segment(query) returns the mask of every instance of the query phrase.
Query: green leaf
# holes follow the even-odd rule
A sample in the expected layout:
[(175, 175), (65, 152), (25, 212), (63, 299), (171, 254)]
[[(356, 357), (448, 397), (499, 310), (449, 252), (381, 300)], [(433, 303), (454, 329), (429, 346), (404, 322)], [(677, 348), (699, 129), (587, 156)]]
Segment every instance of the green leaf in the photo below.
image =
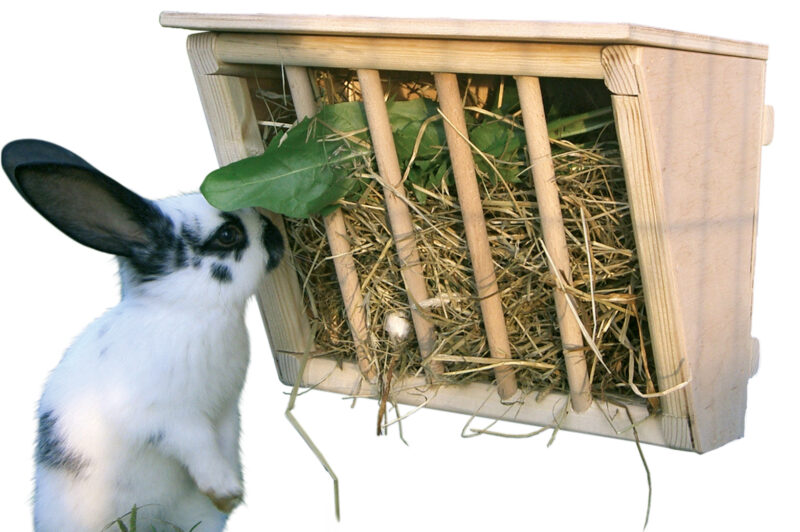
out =
[(524, 132), (520, 129), (514, 127), (506, 122), (497, 120), (482, 123), (474, 127), (469, 133), (471, 141), (478, 149), (486, 154), (505, 160), (511, 160), (524, 142)]
[(444, 161), (437, 167), (436, 171), (426, 183), (428, 187), (440, 187), (446, 176), (450, 175), (450, 166), (449, 161)]
[[(407, 101), (391, 101), (387, 103), (387, 109), (389, 116), (399, 161), (410, 161), (420, 129), (425, 121), (432, 116), (438, 116), (436, 103), (428, 99), (419, 98)], [(439, 152), (446, 141), (442, 122), (437, 120), (429, 123), (425, 126), (416, 159), (428, 159), (433, 157)]]
[[(336, 202), (347, 195), (358, 195), (363, 189), (363, 183), (357, 178), (358, 170), (366, 170), (371, 153), (366, 116), (361, 102), (348, 102), (323, 107), (315, 117), (303, 120), (288, 131), (284, 137), (273, 141), (262, 154), (232, 163), (210, 173), (201, 186), (201, 192), (213, 206), (228, 211), (253, 206), (257, 206), (292, 217), (300, 218), (334, 210)], [(418, 99), (387, 104), (393, 131), (395, 132), (399, 159), (409, 160), (419, 131), (426, 119), (436, 114), (436, 104), (430, 100)], [(444, 142), (444, 130), (429, 123), (424, 132), (419, 157), (428, 158), (436, 154)]]
[[(346, 133), (359, 132), (356, 136), (362, 139), (368, 138), (367, 133), (368, 124), (362, 102), (345, 102), (339, 104), (323, 106), (315, 117), (311, 119), (311, 123), (324, 126), (319, 132), (324, 135), (328, 135), (334, 132)], [(327, 126), (328, 130), (324, 130)]]
[(253, 206), (257, 206), (292, 217), (306, 217), (317, 213), (338, 200), (353, 189), (354, 182), (350, 176), (370, 152), (370, 148), (343, 137), (334, 131), (342, 127), (347, 131), (357, 131), (366, 121), (360, 122), (353, 109), (347, 108), (336, 114), (322, 113), (317, 117), (303, 121), (289, 131), (283, 139), (273, 142), (262, 155), (246, 158), (223, 167), (210, 173), (201, 186), (201, 191), (208, 201), (217, 208), (227, 211)]
[[(420, 170), (415, 163), (411, 169), (408, 176), (407, 181), (413, 185), (416, 185), (425, 189), (426, 183), (426, 177), (424, 171)], [(420, 205), (424, 205), (428, 197), (422, 192), (412, 186), (411, 189), (415, 195), (417, 201)]]
[(520, 108), (520, 103), (516, 83), (505, 83), (503, 91), (502, 102), (494, 102), (500, 104), (500, 106), (495, 105), (492, 110), (495, 114), (504, 115), (511, 115)]
[(554, 120), (548, 123), (548, 132), (551, 138), (561, 139), (575, 136), (607, 127), (613, 125), (613, 112), (611, 107), (606, 107), (600, 109)]

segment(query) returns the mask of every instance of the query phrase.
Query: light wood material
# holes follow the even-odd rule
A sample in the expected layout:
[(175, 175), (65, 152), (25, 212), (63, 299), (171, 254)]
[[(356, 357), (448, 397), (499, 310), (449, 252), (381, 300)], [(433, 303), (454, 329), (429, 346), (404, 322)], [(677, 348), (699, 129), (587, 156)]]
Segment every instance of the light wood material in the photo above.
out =
[(601, 56), (601, 62), (605, 71), (604, 82), (611, 93), (617, 95), (628, 95), (635, 96), (639, 94), (639, 77), (636, 71), (640, 65), (643, 48), (631, 46), (610, 46), (603, 49)]
[[(196, 34), (189, 37), (187, 44), (188, 53), (219, 164), (224, 165), (246, 157), (262, 153), (264, 149), (246, 81), (240, 78), (208, 74), (219, 69), (213, 54), (215, 34)], [(304, 313), (301, 289), (290, 256), (286, 254), (285, 258), (266, 278), (258, 290), (257, 298), (271, 347), (277, 353), (302, 353), (307, 343), (310, 328)], [(277, 354), (275, 360), (279, 375), (290, 380), (297, 375), (298, 363), (293, 357)], [(271, 213), (269, 218), (276, 224), (285, 240), (286, 234), (282, 217)]]
[[(566, 238), (546, 121), (539, 79), (521, 76), (516, 78), (532, 171), (537, 204), (541, 222), (544, 243), (552, 260), (551, 271), (554, 277), (558, 275), (569, 285), (573, 284)], [(572, 405), (576, 412), (585, 412), (591, 403), (591, 390), (586, 361), (583, 351), (584, 343), (578, 320), (568, 307), (567, 296), (561, 289), (554, 288), (554, 299), (565, 361)]]
[(775, 119), (773, 106), (767, 105), (764, 109), (764, 115), (762, 131), (762, 146), (768, 146), (772, 142), (774, 135), (774, 121)]
[[(262, 146), (245, 81), (231, 75), (253, 76), (265, 71), (259, 65), (313, 66), (369, 69), (602, 78), (611, 92), (641, 272), (658, 386), (661, 391), (685, 385), (659, 398), (661, 410), (638, 425), (642, 441), (705, 452), (743, 435), (747, 380), (758, 365), (758, 342), (750, 337), (760, 146), (772, 140), (772, 110), (763, 104), (766, 46), (624, 25), (393, 20), (352, 17), (239, 17), (163, 14), (162, 24), (248, 33), (244, 34), (198, 35), (189, 38), (190, 56), (220, 164), (261, 152)], [(500, 398), (493, 395), (491, 386), (480, 384), (434, 388), (412, 379), (392, 386), (400, 401), (418, 405), (427, 398), (426, 406), (544, 425), (553, 424), (553, 413), (567, 398), (551, 393), (542, 404), (527, 399), (517, 412), (501, 402), (511, 395), (498, 375)], [(293, 384), (299, 367), (292, 355), (302, 352), (309, 334), (296, 277), (284, 262), (258, 296), (282, 381)], [(308, 362), (304, 384), (341, 393), (353, 393), (362, 377), (357, 365), (316, 358)], [(560, 428), (629, 439), (632, 432), (617, 433), (622, 410), (609, 415), (610, 404), (595, 400), (584, 414), (566, 416)], [(481, 313), (499, 325), (486, 325), (493, 357), (510, 356), (496, 285), (488, 287), (481, 298)], [(464, 116), (457, 88), (442, 90), (440, 82), (455, 84), (454, 74), (436, 74), (442, 109), (452, 121)], [(465, 222), (484, 231), (480, 201), (476, 191), (464, 193), (458, 184), (460, 203), (468, 206)], [(448, 144), (457, 154), (453, 166), (474, 164), (466, 142), (448, 125)], [(483, 252), (470, 252), (474, 259), (492, 266), (488, 248)], [(646, 416), (645, 403), (636, 403), (632, 411), (637, 422)], [(493, 312), (483, 310), (487, 301), (498, 303)], [(364, 393), (375, 397), (375, 387), (365, 386)], [(485, 287), (487, 278), (477, 276), (477, 285)], [(444, 110), (448, 94), (453, 110)]]
[(336, 211), (324, 217), (323, 221), (325, 226), (327, 239), (329, 244), (348, 323), (354, 343), (356, 359), (364, 377), (371, 382), (375, 380), (377, 372), (371, 359), (369, 349), (369, 335), (360, 283), (348, 238), (347, 228), (341, 211)]
[[(690, 372), (684, 356), (686, 346), (684, 338), (677, 326), (679, 312), (672, 261), (673, 255), (664, 237), (665, 217), (662, 185), (658, 178), (658, 169), (653, 159), (652, 141), (648, 139), (647, 128), (644, 122), (639, 98), (632, 96), (615, 96), (612, 100), (634, 228), (639, 263), (645, 288), (644, 292), (648, 321), (656, 368), (657, 382), (660, 389), (667, 389), (689, 379)], [(663, 436), (670, 446), (682, 448), (693, 445), (689, 423), (687, 390), (683, 389), (661, 398)]]
[(672, 270), (676, 276), (680, 315), (692, 380), (687, 391), (694, 443), (697, 451), (704, 452), (743, 435), (747, 389), (752, 353), (751, 330), (754, 239), (760, 163), (765, 62), (756, 60), (692, 53), (646, 49), (642, 55), (640, 87), (654, 144), (655, 160), (661, 170), (667, 227), (665, 235), (673, 254)]
[[(750, 337), (754, 241), (763, 121), (764, 61), (646, 48), (627, 55), (638, 59), (634, 66), (640, 96), (613, 96), (613, 103), (627, 180), (660, 390), (691, 378), (689, 386), (662, 399), (666, 438), (671, 438), (669, 431), (681, 426), (678, 447), (690, 436), (698, 453), (712, 449), (743, 435), (747, 382), (751, 372), (754, 344)], [(688, 436), (682, 428), (687, 417), (692, 430)]]
[[(634, 439), (631, 423), (636, 423), (639, 439), (643, 442), (663, 446), (668, 445), (663, 437), (658, 416), (650, 416), (644, 402), (609, 402), (597, 400), (581, 415), (570, 414), (562, 416), (568, 401), (568, 395), (554, 392), (538, 399), (534, 394), (522, 397), (513, 405), (506, 404), (499, 397), (494, 386), (487, 383), (473, 383), (465, 385), (432, 386), (421, 377), (401, 379), (393, 383), (393, 396), (399, 403), (449, 411), (463, 414), (546, 427), (558, 426), (560, 430), (566, 430), (630, 440)], [(355, 364), (346, 362), (340, 366), (333, 360), (318, 358), (309, 362), (303, 375), (302, 385), (349, 396), (355, 393), (357, 397), (372, 398), (380, 397), (377, 386), (358, 385), (362, 378)], [(471, 427), (479, 429), (486, 426), (479, 420), (472, 422)], [(521, 426), (518, 431), (510, 428), (509, 432), (528, 432)], [(684, 450), (693, 450), (688, 445)]]
[(414, 37), (438, 39), (465, 39), (487, 41), (513, 41), (592, 44), (633, 44), (710, 53), (766, 59), (768, 50), (764, 45), (623, 23), (577, 23), (509, 20), (470, 20), (334, 16), (251, 14), (210, 14), (163, 12), (159, 18), (162, 26), (211, 31), (220, 31), (391, 37)]
[[(425, 360), (433, 354), (436, 342), (436, 335), (434, 326), (419, 309), (418, 304), (428, 299), (427, 286), (417, 248), (415, 232), (402, 181), (402, 177), (385, 102), (383, 89), (378, 70), (357, 70), (357, 72), (374, 152), (376, 156), (380, 176), (384, 180), (383, 187), (387, 213), (396, 249), (402, 277), (408, 296), (411, 315), (421, 356)], [(442, 373), (444, 368), (441, 362), (433, 361), (428, 364), (434, 373)]]
[(318, 110), (318, 106), (309, 74), (308, 70), (303, 67), (289, 66), (284, 66), (283, 69), (286, 81), (288, 85), (298, 122), (316, 114)]
[(216, 59), (222, 64), (277, 64), (334, 68), (390, 70), (408, 70), (428, 72), (443, 71), (482, 74), (520, 74), (555, 77), (602, 78), (601, 45), (576, 45), (512, 42), (487, 42), (478, 44), (467, 40), (434, 40), (399, 38), (348, 37), (344, 36), (221, 33), (215, 48)]
[[(337, 210), (323, 218), (327, 238), (345, 309), (345, 313), (354, 343), (356, 359), (362, 374), (368, 381), (375, 381), (377, 372), (371, 360), (369, 346), (369, 335), (360, 283), (350, 245), (343, 213)], [(318, 110), (308, 72), (305, 67), (285, 66), (285, 72), (298, 120), (314, 115)]]
[[(471, 149), (466, 139), (467, 131), (456, 74), (436, 73), (434, 75), (441, 111), (446, 120), (445, 130), (465, 233), (483, 321), (491, 356), (498, 358), (511, 358), (511, 351), (490, 248)], [(494, 371), (500, 397), (504, 400), (509, 399), (518, 391), (513, 369), (509, 367), (498, 367)]]

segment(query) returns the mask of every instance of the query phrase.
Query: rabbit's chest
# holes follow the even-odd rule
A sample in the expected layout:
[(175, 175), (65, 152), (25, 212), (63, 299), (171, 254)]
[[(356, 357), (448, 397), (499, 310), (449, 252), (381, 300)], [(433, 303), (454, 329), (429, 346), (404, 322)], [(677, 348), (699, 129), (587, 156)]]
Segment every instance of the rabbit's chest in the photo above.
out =
[(215, 327), (199, 322), (193, 334), (174, 343), (170, 353), (163, 353), (170, 368), (164, 373), (165, 385), (185, 392), (187, 396), (195, 397), (198, 401), (209, 400), (213, 401), (220, 396), (225, 398), (239, 391), (243, 385), (249, 359), (249, 348), (247, 334), (243, 324), (232, 322), (222, 327)]
[(104, 358), (105, 370), (115, 375), (110, 381), (124, 379), (126, 389), (135, 388), (140, 396), (155, 403), (177, 402), (201, 406), (204, 410), (213, 411), (233, 397), (237, 397), (243, 385), (249, 361), (249, 342), (243, 320), (225, 316), (187, 319), (166, 313), (160, 316), (152, 314), (137, 322), (132, 320), (127, 324), (125, 334), (119, 336)]

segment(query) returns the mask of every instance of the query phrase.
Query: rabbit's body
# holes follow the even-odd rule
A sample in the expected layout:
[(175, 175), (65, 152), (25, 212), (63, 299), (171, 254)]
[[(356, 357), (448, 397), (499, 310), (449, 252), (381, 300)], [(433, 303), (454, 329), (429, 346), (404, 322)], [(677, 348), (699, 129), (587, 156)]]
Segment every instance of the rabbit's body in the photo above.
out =
[(244, 319), (245, 303), (267, 271), (277, 265), (282, 253), (282, 239), (274, 225), (251, 209), (226, 214), (210, 206), (198, 193), (152, 202), (137, 196), (62, 148), (39, 141), (17, 141), (3, 150), (3, 166), (20, 193), (45, 217), (78, 242), (119, 255), (122, 301), (94, 322), (75, 341), (47, 380), (39, 406), (34, 522), (36, 532), (98, 532), (137, 505), (139, 530), (174, 530), (173, 524), (187, 532), (199, 522), (196, 532), (219, 532), (243, 493), (239, 451), (239, 399), (249, 360), (249, 348)]
[[(35, 518), (39, 530), (83, 531), (100, 530), (114, 519), (130, 511), (133, 504), (144, 507), (138, 512), (141, 529), (149, 531), (148, 515), (187, 529), (202, 520), (201, 530), (220, 530), (224, 515), (203, 495), (181, 461), (164, 453), (160, 446), (167, 437), (188, 439), (186, 443), (199, 448), (182, 451), (203, 454), (205, 441), (191, 437), (192, 423), (206, 424), (232, 469), (221, 474), (237, 476), (226, 480), (234, 491), (241, 476), (238, 453), (238, 401), (248, 363), (248, 348), (241, 309), (222, 309), (199, 321), (194, 311), (166, 306), (153, 313), (153, 306), (125, 300), (87, 328), (68, 351), (47, 382), (39, 407), (40, 429), (36, 477)], [(72, 528), (68, 526), (68, 508), (81, 509), (83, 514)], [(66, 508), (53, 507), (61, 499)], [(216, 528), (208, 526), (209, 522), (219, 523)]]

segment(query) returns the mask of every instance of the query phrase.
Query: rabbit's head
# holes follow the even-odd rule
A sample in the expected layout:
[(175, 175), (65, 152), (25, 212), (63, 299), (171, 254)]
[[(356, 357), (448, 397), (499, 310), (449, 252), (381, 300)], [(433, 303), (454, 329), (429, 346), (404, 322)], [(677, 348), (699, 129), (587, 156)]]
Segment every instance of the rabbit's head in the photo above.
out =
[(283, 251), (283, 240), (276, 226), (266, 217), (251, 209), (229, 212), (222, 212), (208, 204), (200, 194), (190, 194), (153, 201), (141, 197), (100, 172), (76, 155), (56, 145), (38, 140), (20, 140), (8, 144), (2, 151), (2, 166), (16, 188), (32, 207), (63, 232), (78, 242), (98, 250), (116, 255), (119, 260), (123, 297), (151, 297), (193, 305), (242, 303), (253, 293), (264, 274), (279, 264)]

